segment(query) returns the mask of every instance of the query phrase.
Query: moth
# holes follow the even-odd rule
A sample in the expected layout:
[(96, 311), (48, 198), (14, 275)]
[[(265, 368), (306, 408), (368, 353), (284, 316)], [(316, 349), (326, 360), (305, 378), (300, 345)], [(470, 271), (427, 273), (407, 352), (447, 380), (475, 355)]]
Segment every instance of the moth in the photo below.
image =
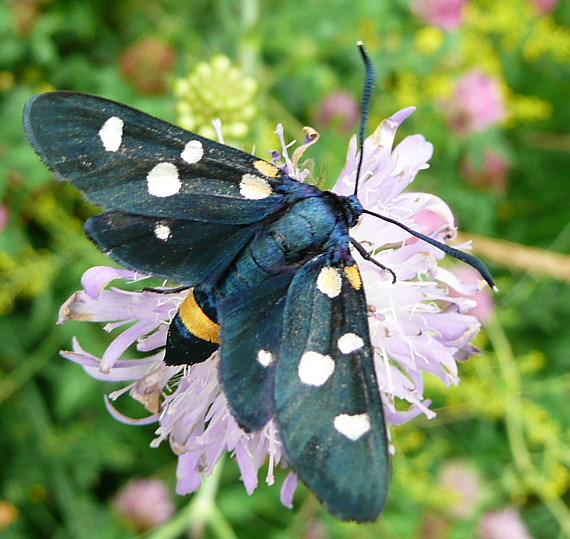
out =
[[(231, 412), (244, 431), (256, 432), (274, 417), (288, 463), (331, 513), (342, 520), (373, 521), (378, 518), (388, 493), (389, 461), (385, 424), (370, 340), (364, 287), (351, 246), (362, 256), (373, 261), (367, 251), (350, 237), (350, 231), (364, 212), (394, 222), (364, 209), (356, 196), (340, 196), (297, 181), (271, 163), (237, 149), (207, 139), (122, 104), (86, 94), (58, 91), (33, 96), (24, 107), (24, 129), (34, 150), (59, 179), (68, 181), (82, 191), (86, 199), (106, 210), (85, 222), (86, 235), (114, 260), (124, 267), (185, 285), (190, 290), (169, 328), (164, 360), (168, 365), (197, 364), (220, 349), (219, 378)], [(492, 278), (479, 260), (396, 223), (417, 237), (475, 266), (492, 286)], [(372, 76), (370, 61), (361, 46), (367, 71), (360, 136), (361, 157)]]

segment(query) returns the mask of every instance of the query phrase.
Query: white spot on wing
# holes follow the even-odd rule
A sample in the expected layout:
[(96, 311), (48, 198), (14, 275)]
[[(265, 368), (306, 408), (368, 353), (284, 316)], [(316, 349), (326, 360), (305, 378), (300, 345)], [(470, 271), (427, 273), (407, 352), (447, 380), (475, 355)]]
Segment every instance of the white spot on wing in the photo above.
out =
[(353, 352), (362, 348), (364, 344), (363, 339), (359, 336), (353, 333), (347, 333), (338, 339), (338, 347), (340, 351), (344, 354), (349, 354)]
[(154, 232), (155, 236), (159, 239), (163, 241), (167, 241), (170, 237), (171, 233), (170, 227), (165, 224), (159, 223), (155, 225)]
[(191, 140), (186, 144), (184, 149), (181, 154), (181, 158), (189, 164), (194, 164), (198, 162), (202, 159), (204, 151), (203, 146), (201, 142), (197, 140)]
[(149, 194), (158, 197), (168, 197), (178, 193), (181, 187), (181, 183), (178, 176), (178, 170), (174, 164), (166, 162), (161, 162), (154, 167), (147, 175), (147, 185)]
[(273, 355), (269, 351), (265, 350), (259, 350), (257, 354), (257, 360), (263, 367), (267, 367), (273, 363), (274, 359)]
[(342, 286), (342, 281), (339, 272), (334, 267), (328, 266), (323, 268), (322, 268), (317, 279), (317, 286), (318, 290), (332, 299), (336, 297), (340, 294)]
[(98, 134), (106, 151), (113, 152), (117, 152), (122, 142), (123, 128), (124, 123), (121, 118), (113, 116), (106, 120), (106, 121), (100, 129)]
[(355, 441), (368, 432), (371, 428), (370, 419), (367, 413), (354, 415), (344, 414), (340, 414), (334, 418), (334, 426), (337, 431), (349, 439)]
[(252, 200), (258, 200), (265, 199), (273, 193), (271, 186), (268, 181), (263, 178), (262, 177), (250, 174), (243, 174), (239, 187), (240, 189), (240, 193), (244, 198)]
[(302, 356), (298, 368), (299, 377), (302, 382), (308, 385), (317, 386), (321, 386), (329, 379), (333, 372), (335, 367), (334, 361), (330, 356), (321, 354), (314, 351), (307, 351)]

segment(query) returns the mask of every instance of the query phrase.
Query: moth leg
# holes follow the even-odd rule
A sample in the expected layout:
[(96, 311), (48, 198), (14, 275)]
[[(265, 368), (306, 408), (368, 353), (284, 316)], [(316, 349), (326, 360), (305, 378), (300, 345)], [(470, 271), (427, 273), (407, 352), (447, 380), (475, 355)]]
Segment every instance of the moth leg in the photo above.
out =
[(396, 280), (396, 276), (393, 270), (385, 266), (373, 258), (359, 242), (352, 238), (350, 238), (350, 242), (364, 259), (374, 264), (382, 269), (391, 273), (392, 277), (392, 283), (395, 284)]

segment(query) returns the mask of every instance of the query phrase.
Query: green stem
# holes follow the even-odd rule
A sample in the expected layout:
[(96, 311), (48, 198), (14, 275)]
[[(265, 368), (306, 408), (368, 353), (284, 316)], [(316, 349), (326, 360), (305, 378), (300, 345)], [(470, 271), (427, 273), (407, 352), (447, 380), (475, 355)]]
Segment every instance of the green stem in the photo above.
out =
[(493, 315), (486, 328), (497, 358), (506, 389), (505, 418), (508, 439), (515, 466), (524, 483), (538, 496), (551, 513), (560, 526), (564, 535), (570, 537), (570, 509), (558, 498), (554, 498), (545, 492), (543, 476), (533, 464), (525, 438), (523, 414), (522, 382), (516, 364), (516, 360), (509, 342), (503, 329), (497, 318)]
[(242, 0), (240, 4), (240, 25), (242, 34), (238, 44), (238, 53), (239, 63), (243, 72), (249, 76), (259, 78), (260, 44), (261, 46), (260, 33), (257, 29), (260, 15), (260, 8), (258, 0)]
[(497, 357), (500, 369), (506, 388), (506, 399), (505, 414), (508, 438), (515, 463), (518, 468), (527, 469), (532, 466), (529, 452), (526, 446), (524, 438), (523, 414), (521, 392), (522, 384), (516, 364), (516, 360), (504, 331), (497, 318), (493, 316), (487, 326), (487, 331)]

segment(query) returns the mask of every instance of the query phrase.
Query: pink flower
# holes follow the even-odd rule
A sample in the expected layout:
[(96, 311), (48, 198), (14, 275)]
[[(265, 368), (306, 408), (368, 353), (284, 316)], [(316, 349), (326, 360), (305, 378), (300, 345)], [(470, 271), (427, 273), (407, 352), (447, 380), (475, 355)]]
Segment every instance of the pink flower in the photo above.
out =
[(456, 29), (462, 24), (464, 15), (464, 7), (468, 0), (415, 0), (412, 5), (412, 11), (424, 19), (427, 23), (445, 30), (452, 30)]
[(4, 204), (0, 204), (0, 231), (4, 230), (8, 222), (9, 218), (9, 214), (7, 209), (5, 205)]
[(532, 539), (520, 517), (519, 513), (514, 507), (509, 507), (499, 511), (490, 511), (485, 514), (480, 521), (478, 528), (478, 537), (481, 539)]
[(352, 130), (358, 122), (360, 115), (359, 105), (351, 94), (340, 91), (329, 94), (321, 103), (318, 109), (316, 117), (316, 121), (319, 126), (327, 127), (332, 123), (341, 127), (342, 131), (347, 132)]
[(120, 65), (121, 75), (139, 91), (144, 94), (155, 94), (164, 93), (168, 87), (168, 79), (175, 60), (174, 48), (170, 44), (151, 36), (147, 36), (124, 51), (120, 59)]
[(170, 494), (165, 484), (159, 480), (133, 479), (116, 494), (113, 502), (114, 508), (123, 517), (139, 532), (144, 532), (168, 520), (174, 512), (175, 507), (170, 498)]
[(507, 189), (509, 168), (509, 163), (499, 154), (492, 150), (486, 149), (483, 154), (483, 162), (481, 168), (476, 168), (470, 156), (466, 156), (463, 161), (461, 167), (461, 172), (471, 186), (480, 189), (488, 189), (500, 193), (504, 193)]
[(481, 491), (481, 487), (479, 477), (472, 468), (465, 463), (460, 461), (448, 461), (442, 467), (440, 471), (439, 484), (445, 491), (450, 493), (449, 503), (447, 506), (447, 512), (456, 519), (468, 519), (473, 515), (477, 508)]
[(482, 73), (477, 68), (464, 75), (458, 80), (452, 96), (448, 104), (447, 117), (450, 127), (457, 133), (463, 135), (481, 131), (502, 121), (506, 115), (502, 94), (497, 80)]
[(531, 3), (540, 14), (545, 14), (549, 13), (553, 11), (559, 0), (530, 0)]

